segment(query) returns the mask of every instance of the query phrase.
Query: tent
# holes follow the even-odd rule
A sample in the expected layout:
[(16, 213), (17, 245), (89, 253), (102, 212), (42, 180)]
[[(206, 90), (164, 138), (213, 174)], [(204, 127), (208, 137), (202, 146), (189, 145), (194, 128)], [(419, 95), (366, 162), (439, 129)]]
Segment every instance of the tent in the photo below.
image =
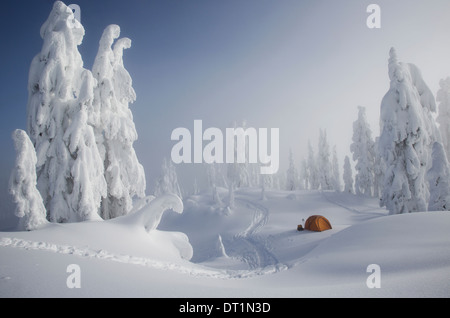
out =
[(308, 218), (305, 223), (305, 228), (306, 230), (315, 231), (319, 232), (327, 230), (332, 229), (331, 223), (325, 217), (318, 215), (313, 215)]

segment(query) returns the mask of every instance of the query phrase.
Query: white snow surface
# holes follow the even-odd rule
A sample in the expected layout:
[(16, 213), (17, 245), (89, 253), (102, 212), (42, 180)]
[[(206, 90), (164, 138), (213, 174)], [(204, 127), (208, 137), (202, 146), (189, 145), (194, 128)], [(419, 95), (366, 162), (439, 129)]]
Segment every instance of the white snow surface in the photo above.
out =
[[(218, 205), (210, 192), (187, 197), (183, 202), (174, 195), (144, 198), (129, 215), (110, 220), (60, 224), (50, 223), (35, 231), (18, 231), (0, 232), (0, 297), (284, 297), (450, 297), (450, 212), (430, 212), (389, 215), (386, 210), (378, 207), (378, 200), (345, 193), (310, 191), (277, 191), (265, 189), (265, 199), (261, 200), (261, 189), (246, 188), (235, 191), (235, 208), (231, 210)], [(311, 215), (324, 215), (331, 223), (334, 229), (322, 232), (296, 231), (297, 225), (303, 223)], [(79, 264), (81, 288), (67, 288), (67, 267), (71, 264)], [(373, 263), (380, 266), (380, 288), (368, 288), (366, 282), (371, 274), (366, 268)], [(227, 202), (228, 189), (217, 187), (217, 193)]]

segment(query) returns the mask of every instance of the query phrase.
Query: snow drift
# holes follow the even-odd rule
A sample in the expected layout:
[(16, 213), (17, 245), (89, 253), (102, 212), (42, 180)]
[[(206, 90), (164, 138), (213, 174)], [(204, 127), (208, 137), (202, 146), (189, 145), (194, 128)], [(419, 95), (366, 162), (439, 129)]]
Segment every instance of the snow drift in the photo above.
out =
[[(266, 191), (266, 200), (260, 201), (260, 191), (240, 189), (236, 193), (236, 207), (232, 214), (225, 214), (219, 209), (211, 209), (211, 194), (191, 196), (181, 215), (174, 211), (166, 213), (158, 227), (152, 230), (164, 209), (181, 210), (179, 198), (168, 196), (165, 201), (151, 198), (142, 201), (142, 207), (129, 215), (106, 221), (94, 221), (66, 224), (50, 224), (33, 232), (0, 232), (0, 296), (5, 297), (196, 297), (448, 297), (450, 293), (450, 238), (448, 234), (449, 212), (425, 212), (389, 216), (387, 211), (379, 208), (377, 200), (343, 193), (308, 191), (296, 191), (294, 200), (287, 198), (288, 191)], [(311, 214), (321, 214), (328, 217), (334, 229), (324, 232), (296, 231), (296, 225)], [(81, 267), (82, 287), (76, 290), (66, 288), (66, 267), (70, 264), (77, 264)], [(368, 288), (366, 282), (370, 274), (366, 271), (370, 264), (379, 264), (381, 271), (381, 288)], [(227, 193), (227, 189), (221, 188), (221, 193)]]
[(192, 248), (186, 235), (182, 233), (155, 230), (164, 211), (171, 210), (181, 214), (183, 210), (183, 204), (179, 198), (173, 195), (166, 195), (145, 203), (140, 209), (128, 215), (111, 220), (103, 221), (88, 221), (76, 223), (60, 224), (49, 223), (37, 230), (29, 232), (12, 232), (9, 240), (2, 239), (3, 245), (23, 246), (28, 248), (39, 247), (44, 250), (59, 250), (59, 252), (66, 253), (68, 249), (73, 251), (73, 254), (84, 254), (79, 251), (91, 251), (91, 253), (104, 253), (112, 255), (120, 255), (124, 257), (128, 255), (150, 259), (154, 261), (177, 261), (181, 259), (189, 260), (192, 256)]

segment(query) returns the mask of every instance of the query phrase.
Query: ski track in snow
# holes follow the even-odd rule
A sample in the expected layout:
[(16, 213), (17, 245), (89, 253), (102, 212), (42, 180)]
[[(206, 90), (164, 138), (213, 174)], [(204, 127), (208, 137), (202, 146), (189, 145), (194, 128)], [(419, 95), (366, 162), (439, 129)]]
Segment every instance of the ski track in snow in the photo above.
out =
[(269, 218), (269, 210), (265, 207), (255, 202), (240, 198), (235, 199), (248, 207), (254, 210), (252, 221), (248, 227), (242, 232), (234, 236), (232, 243), (231, 242), (232, 247), (240, 249), (245, 246), (244, 250), (238, 252), (244, 261), (252, 270), (268, 268), (274, 267), (280, 270), (288, 268), (287, 266), (279, 262), (275, 255), (270, 252), (268, 248), (269, 242), (267, 238), (256, 235), (267, 223)]
[(32, 241), (16, 238), (4, 237), (0, 239), (0, 247), (18, 248), (28, 250), (36, 250), (68, 255), (74, 255), (80, 257), (98, 259), (148, 267), (161, 270), (174, 271), (184, 274), (188, 274), (197, 277), (228, 279), (240, 279), (275, 273), (288, 268), (279, 264), (262, 268), (258, 268), (251, 270), (220, 270), (200, 267), (192, 263), (192, 266), (188, 266), (136, 256), (111, 253), (103, 249), (94, 249), (87, 247), (80, 247), (43, 242)]
[(251, 224), (247, 228), (247, 229), (236, 235), (239, 237), (248, 237), (256, 234), (260, 229), (266, 225), (269, 217), (269, 210), (265, 207), (257, 203), (253, 202), (249, 200), (237, 198), (236, 200), (240, 201), (250, 208), (254, 210), (253, 218)]

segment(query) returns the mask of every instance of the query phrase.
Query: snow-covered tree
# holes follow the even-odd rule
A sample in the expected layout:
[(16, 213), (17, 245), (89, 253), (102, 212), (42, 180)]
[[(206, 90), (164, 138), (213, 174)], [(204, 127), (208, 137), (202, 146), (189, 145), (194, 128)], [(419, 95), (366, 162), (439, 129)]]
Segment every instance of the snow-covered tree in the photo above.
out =
[(104, 31), (99, 44), (99, 49), (93, 67), (93, 73), (96, 80), (94, 110), (92, 120), (95, 126), (96, 139), (104, 165), (104, 173), (107, 184), (108, 196), (102, 199), (101, 214), (104, 219), (108, 219), (127, 214), (132, 209), (132, 200), (134, 196), (141, 198), (145, 196), (146, 183), (144, 169), (139, 162), (134, 149), (133, 144), (138, 138), (129, 104), (135, 101), (136, 95), (132, 85), (132, 79), (123, 64), (123, 50), (131, 47), (131, 40), (127, 38), (122, 38), (113, 43), (120, 36), (120, 28), (116, 25), (109, 25)]
[(203, 166), (206, 174), (207, 186), (207, 190), (211, 190), (216, 184), (217, 183), (216, 178), (216, 168), (215, 168), (217, 164), (215, 163), (210, 164), (206, 163), (203, 163)]
[(267, 200), (266, 193), (266, 189), (271, 188), (273, 180), (272, 175), (264, 174), (260, 176), (261, 192), (260, 199), (264, 201)]
[(259, 164), (251, 163), (247, 165), (248, 181), (248, 186), (251, 187), (258, 187), (260, 184), (260, 168)]
[(366, 112), (364, 107), (358, 105), (358, 119), (353, 124), (353, 131), (352, 144), (350, 145), (350, 149), (353, 154), (353, 160), (356, 162), (355, 189), (356, 194), (361, 194), (369, 196), (372, 196), (372, 189), (374, 182), (374, 169), (375, 155), (374, 142), (372, 138), (372, 133), (366, 118)]
[(440, 88), (437, 93), (436, 99), (439, 104), (438, 111), (438, 116), (436, 120), (438, 122), (443, 144), (447, 157), (447, 159), (450, 155), (450, 76), (445, 79), (441, 79), (439, 85), (440, 83)]
[[(255, 165), (249, 163), (249, 141), (246, 137), (245, 145), (245, 149), (238, 149), (238, 142), (235, 143), (235, 168), (234, 166), (235, 172), (236, 182), (235, 184), (236, 188), (252, 186), (251, 185), (252, 180), (251, 175), (251, 169), (250, 167)], [(237, 121), (234, 122), (234, 129), (242, 128), (245, 132), (248, 127), (247, 120), (242, 120), (239, 125)], [(241, 163), (237, 163), (238, 156), (238, 152), (244, 150), (245, 154), (245, 162)]]
[(309, 174), (308, 165), (306, 159), (302, 159), (300, 166), (300, 173), (299, 171), (300, 179), (300, 188), (303, 189), (309, 189)]
[(311, 190), (316, 190), (318, 189), (320, 185), (318, 171), (316, 159), (313, 148), (310, 141), (308, 141), (308, 153), (307, 164), (308, 168), (309, 184)]
[(433, 146), (432, 155), (432, 166), (427, 175), (430, 188), (430, 196), (428, 210), (433, 211), (446, 211), (450, 210), (450, 169), (443, 145), (436, 141)]
[(194, 178), (194, 180), (192, 190), (192, 194), (194, 195), (198, 195), (200, 192), (199, 185), (197, 179), (198, 178)]
[(298, 177), (298, 173), (294, 162), (293, 153), (291, 149), (290, 148), (289, 157), (289, 166), (286, 172), (286, 190), (291, 191), (293, 191), (297, 189)]
[(332, 180), (333, 188), (336, 192), (340, 192), (341, 190), (341, 181), (340, 176), (339, 163), (337, 153), (336, 146), (333, 147), (332, 166), (332, 175), (333, 179)]
[(211, 190), (214, 185), (220, 187), (227, 187), (226, 173), (224, 172), (227, 168), (227, 164), (222, 164), (214, 163), (210, 164), (208, 163), (204, 163), (208, 185)]
[(281, 186), (285, 184), (285, 174), (280, 171), (279, 171), (276, 173), (271, 175), (272, 183), (272, 188), (276, 190), (281, 190), (282, 188), (285, 189)]
[(41, 51), (33, 60), (30, 67), (28, 89), (29, 93), (27, 127), (29, 136), (36, 150), (37, 158), (37, 185), (46, 206), (48, 220), (56, 222), (72, 222), (98, 218), (98, 213), (102, 197), (106, 197), (106, 183), (103, 174), (103, 163), (96, 144), (93, 127), (89, 123), (89, 113), (93, 108), (93, 89), (95, 82), (91, 72), (83, 68), (83, 62), (77, 46), (81, 44), (84, 34), (84, 28), (74, 17), (72, 10), (60, 1), (56, 1), (48, 18), (41, 28), (40, 33), (44, 43)]
[(222, 201), (220, 197), (219, 193), (217, 189), (218, 186), (223, 185), (223, 177), (220, 169), (220, 165), (216, 163), (211, 163), (213, 164), (205, 164), (206, 166), (206, 173), (209, 190), (210, 190), (212, 194), (212, 198), (214, 203), (220, 206), (222, 205)]
[(13, 132), (12, 136), (16, 151), (16, 157), (15, 166), (11, 174), (9, 184), (9, 191), (13, 197), (13, 201), (16, 203), (15, 215), (20, 218), (20, 227), (26, 230), (34, 230), (47, 223), (46, 216), (46, 210), (41, 196), (36, 187), (37, 180), (36, 173), (36, 165), (37, 159), (34, 147), (25, 131), (18, 129)]
[(326, 130), (321, 129), (320, 132), (319, 138), (318, 157), (317, 162), (318, 160), (318, 171), (320, 186), (322, 190), (330, 190), (333, 188), (332, 181), (332, 177), (330, 156), (330, 152), (329, 145), (327, 139), (327, 135)]
[(386, 166), (385, 177), (382, 195), (380, 201), (381, 206), (386, 206), (391, 214), (407, 213), (417, 211), (426, 211), (428, 206), (429, 193), (426, 173), (431, 164), (431, 148), (433, 143), (440, 140), (439, 133), (431, 115), (436, 109), (434, 96), (424, 81), (418, 68), (412, 64), (406, 64), (398, 61), (396, 52), (394, 48), (390, 49), (389, 67), (390, 88), (384, 97), (381, 104), (380, 129), (381, 133), (379, 141), (378, 148)]
[(350, 161), (350, 159), (347, 155), (345, 158), (344, 165), (343, 169), (344, 169), (343, 175), (344, 183), (344, 192), (353, 194), (354, 193), (353, 186), (353, 182), (354, 182), (352, 174), (352, 169)]
[(167, 160), (166, 158), (163, 158), (162, 169), (161, 175), (156, 182), (154, 194), (157, 197), (161, 196), (165, 194), (174, 194), (182, 199), (182, 195), (178, 180), (176, 169), (171, 160)]
[(237, 163), (228, 163), (227, 166), (227, 183), (229, 195), (228, 200), (228, 206), (230, 209), (234, 208), (235, 204), (235, 199), (234, 192), (240, 179), (239, 176), (239, 167)]
[(379, 137), (376, 137), (374, 144), (375, 159), (373, 169), (374, 177), (373, 192), (373, 196), (377, 198), (379, 198), (383, 190), (383, 185), (385, 166), (384, 162), (381, 157), (378, 150)]
[[(236, 141), (234, 144), (234, 158), (233, 163), (226, 163), (226, 178), (229, 194), (228, 206), (230, 209), (234, 208), (234, 202), (235, 204), (234, 195), (234, 191), (238, 188), (249, 185), (249, 180), (250, 178), (248, 168), (249, 165), (248, 160), (249, 149), (247, 141), (245, 144), (245, 149), (239, 149), (238, 148), (238, 144)], [(235, 130), (241, 128), (246, 131), (247, 124), (244, 119), (239, 126), (237, 121), (233, 122), (233, 127)], [(238, 163), (238, 152), (243, 150), (245, 153), (245, 162), (241, 163)]]

